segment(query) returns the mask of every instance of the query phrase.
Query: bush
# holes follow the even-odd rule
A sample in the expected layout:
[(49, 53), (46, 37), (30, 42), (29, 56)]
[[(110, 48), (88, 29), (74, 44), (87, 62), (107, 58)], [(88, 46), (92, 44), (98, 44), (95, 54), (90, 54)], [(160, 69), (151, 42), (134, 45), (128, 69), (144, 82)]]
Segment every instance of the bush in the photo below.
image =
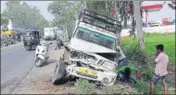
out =
[[(150, 85), (149, 81), (142, 80), (138, 80), (140, 81), (137, 81), (136, 85), (135, 83), (134, 86), (139, 92), (141, 92), (146, 95), (150, 94)], [(155, 94), (159, 94), (159, 95), (164, 93), (164, 91), (163, 87), (161, 83), (157, 83), (155, 86)]]
[(72, 91), (76, 94), (92, 94), (95, 90), (96, 87), (95, 84), (91, 83), (87, 80), (83, 79), (79, 78), (81, 79), (78, 79), (76, 83), (77, 85), (75, 89)]
[(155, 94), (159, 94), (160, 95), (164, 94), (164, 90), (163, 85), (158, 83), (158, 84), (155, 85)]
[(147, 54), (136, 44), (134, 43), (130, 45), (124, 49), (125, 54), (127, 58), (129, 64), (132, 65), (136, 66), (136, 67), (140, 66), (141, 68), (139, 72), (141, 77), (145, 80), (149, 80), (153, 77), (154, 69), (153, 59), (152, 58), (147, 56)]
[(127, 46), (124, 50), (124, 52), (128, 60), (137, 62), (137, 66), (139, 64), (146, 64), (147, 62), (146, 58), (147, 60), (147, 54), (136, 44), (135, 43), (131, 44), (128, 48)]
[(139, 82), (138, 80), (136, 84), (134, 84), (134, 86), (138, 91), (144, 93), (142, 94), (148, 95), (150, 91), (149, 82), (147, 82), (143, 80), (139, 80)]
[(101, 94), (111, 94), (109, 95), (116, 94), (138, 94), (137, 90), (128, 86), (129, 85), (124, 85), (116, 84), (118, 85), (108, 86), (104, 87)]

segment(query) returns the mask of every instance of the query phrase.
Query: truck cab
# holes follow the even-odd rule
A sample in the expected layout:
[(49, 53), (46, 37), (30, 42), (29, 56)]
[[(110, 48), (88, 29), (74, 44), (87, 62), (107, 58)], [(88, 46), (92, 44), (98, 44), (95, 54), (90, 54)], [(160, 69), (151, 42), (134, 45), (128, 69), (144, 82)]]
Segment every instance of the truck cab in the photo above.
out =
[[(67, 77), (72, 76), (70, 77), (82, 78), (96, 82), (99, 84), (106, 85), (113, 85), (116, 80), (117, 74), (116, 75), (116, 70), (118, 63), (118, 51), (116, 51), (116, 46), (118, 42), (119, 37), (120, 23), (117, 21), (113, 19), (106, 16), (101, 15), (98, 13), (94, 11), (88, 10), (83, 10), (80, 15), (79, 18), (76, 23), (76, 26), (70, 41), (66, 47), (65, 51), (63, 59), (66, 65), (66, 66), (61, 67), (61, 63), (60, 63), (56, 66), (55, 73), (61, 73), (59, 74), (53, 74), (56, 75), (64, 75)], [(59, 80), (63, 79), (62, 78), (57, 76), (51, 80), (54, 84), (57, 80)], [(60, 72), (58, 71), (62, 68), (65, 68), (66, 73)]]

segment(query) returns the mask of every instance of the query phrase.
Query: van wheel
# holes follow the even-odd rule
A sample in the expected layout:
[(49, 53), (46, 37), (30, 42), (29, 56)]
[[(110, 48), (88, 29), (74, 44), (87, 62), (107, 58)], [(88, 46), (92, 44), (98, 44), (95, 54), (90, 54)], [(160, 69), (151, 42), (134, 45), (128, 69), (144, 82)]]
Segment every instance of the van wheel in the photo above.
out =
[(56, 66), (54, 70), (54, 72), (52, 78), (52, 83), (55, 85), (59, 84), (63, 84), (67, 82), (69, 80), (65, 77), (66, 73), (65, 69), (65, 65), (64, 61), (59, 61), (56, 65)]

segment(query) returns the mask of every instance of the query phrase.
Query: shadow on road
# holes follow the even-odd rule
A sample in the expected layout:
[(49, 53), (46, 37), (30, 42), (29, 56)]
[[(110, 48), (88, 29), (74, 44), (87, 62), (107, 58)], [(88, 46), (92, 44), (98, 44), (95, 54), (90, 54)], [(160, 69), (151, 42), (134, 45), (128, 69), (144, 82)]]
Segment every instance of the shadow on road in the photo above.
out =
[(57, 62), (59, 60), (53, 59), (48, 59), (43, 66), (46, 66), (53, 63)]

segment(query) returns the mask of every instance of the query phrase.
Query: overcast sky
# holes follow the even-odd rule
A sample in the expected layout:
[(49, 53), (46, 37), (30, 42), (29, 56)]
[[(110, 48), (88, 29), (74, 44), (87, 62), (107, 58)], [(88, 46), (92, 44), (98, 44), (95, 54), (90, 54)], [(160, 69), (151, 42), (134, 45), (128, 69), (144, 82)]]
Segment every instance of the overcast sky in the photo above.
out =
[[(169, 8), (167, 4), (167, 2), (162, 9), (160, 11), (156, 12), (150, 12), (148, 15), (148, 19), (149, 21), (153, 20), (151, 21), (155, 20), (154, 21), (158, 20), (162, 20), (162, 18), (167, 18), (174, 19), (175, 17), (175, 11)], [(41, 12), (44, 17), (48, 20), (50, 21), (54, 18), (47, 10), (48, 4), (52, 2), (53, 1), (24, 1), (27, 2), (29, 5), (38, 7), (38, 8)], [(157, 4), (161, 4), (164, 2), (162, 1), (144, 1), (142, 5), (148, 5)], [(1, 12), (3, 12), (6, 7), (5, 2), (7, 1), (1, 1)]]

